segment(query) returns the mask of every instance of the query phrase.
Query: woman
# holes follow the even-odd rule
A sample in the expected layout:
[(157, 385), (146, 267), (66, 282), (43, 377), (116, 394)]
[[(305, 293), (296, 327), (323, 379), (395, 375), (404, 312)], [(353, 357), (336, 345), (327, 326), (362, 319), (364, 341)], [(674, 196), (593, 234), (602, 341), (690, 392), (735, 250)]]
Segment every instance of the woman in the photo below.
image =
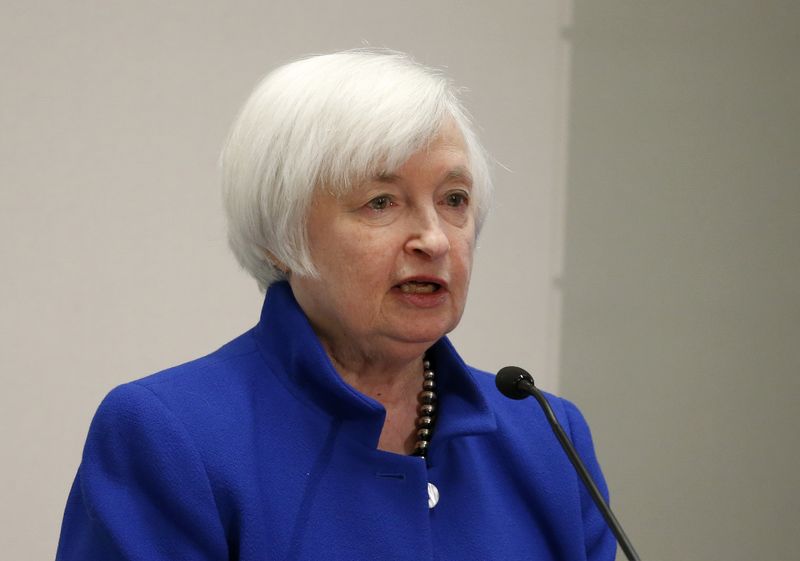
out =
[[(238, 117), (223, 154), (223, 180), (231, 246), (241, 264), (267, 293), (259, 325), (209, 356), (114, 389), (96, 413), (65, 515), (57, 559), (308, 560), (414, 560), (613, 559), (615, 543), (534, 404), (509, 401), (496, 392), (492, 377), (465, 365), (444, 335), (458, 325), (466, 300), (475, 241), (488, 208), (491, 188), (483, 151), (453, 90), (443, 77), (397, 53), (354, 51), (304, 59), (275, 70), (256, 89)], [(552, 404), (596, 478), (600, 476), (586, 423), (572, 404), (553, 397)]]

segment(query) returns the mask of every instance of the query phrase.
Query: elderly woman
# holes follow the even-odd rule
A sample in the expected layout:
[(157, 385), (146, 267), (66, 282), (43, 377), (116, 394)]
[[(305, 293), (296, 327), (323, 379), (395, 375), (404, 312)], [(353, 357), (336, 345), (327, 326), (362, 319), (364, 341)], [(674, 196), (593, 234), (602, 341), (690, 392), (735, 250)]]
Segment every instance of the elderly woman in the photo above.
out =
[[(208, 356), (116, 388), (103, 401), (93, 421), (78, 474), (68, 500), (57, 557), (61, 560), (477, 560), (557, 559), (574, 561), (614, 559), (615, 543), (536, 406), (509, 400), (497, 393), (492, 376), (467, 366), (444, 335), (457, 326), (465, 306), (476, 239), (488, 208), (491, 189), (484, 153), (464, 110), (446, 78), (398, 53), (354, 51), (308, 58), (276, 69), (256, 88), (235, 123), (222, 159), (230, 242), (237, 259), (267, 293), (259, 325)], [(550, 403), (595, 477), (600, 477), (587, 426), (573, 404), (551, 396)]]

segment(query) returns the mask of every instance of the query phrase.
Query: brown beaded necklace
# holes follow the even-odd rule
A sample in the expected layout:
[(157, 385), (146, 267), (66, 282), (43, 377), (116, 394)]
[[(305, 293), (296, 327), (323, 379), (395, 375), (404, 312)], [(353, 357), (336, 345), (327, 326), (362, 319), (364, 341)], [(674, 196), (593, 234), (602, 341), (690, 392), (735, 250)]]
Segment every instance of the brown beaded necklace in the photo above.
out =
[(416, 434), (417, 438), (413, 455), (425, 458), (429, 449), (436, 417), (436, 404), (437, 396), (435, 390), (436, 388), (435, 375), (430, 366), (430, 361), (423, 359), (423, 379), (422, 390), (418, 395), (418, 403), (416, 423), (417, 430)]
[[(429, 361), (423, 358), (423, 380), (422, 389), (418, 396), (418, 415), (416, 420), (417, 438), (413, 455), (426, 459), (429, 449), (436, 417), (437, 398), (436, 391), (435, 375)], [(437, 487), (430, 480), (427, 485), (428, 503), (429, 510), (433, 508), (438, 504), (440, 495)]]

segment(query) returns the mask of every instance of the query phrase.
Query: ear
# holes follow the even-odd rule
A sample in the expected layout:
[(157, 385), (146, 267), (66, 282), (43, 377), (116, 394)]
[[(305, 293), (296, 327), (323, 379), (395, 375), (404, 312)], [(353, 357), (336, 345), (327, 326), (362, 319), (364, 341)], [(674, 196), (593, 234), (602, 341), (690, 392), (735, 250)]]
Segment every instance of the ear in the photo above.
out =
[(278, 269), (284, 274), (288, 276), (290, 273), (289, 267), (276, 257), (273, 253), (266, 249), (263, 249), (266, 259), (274, 266)]

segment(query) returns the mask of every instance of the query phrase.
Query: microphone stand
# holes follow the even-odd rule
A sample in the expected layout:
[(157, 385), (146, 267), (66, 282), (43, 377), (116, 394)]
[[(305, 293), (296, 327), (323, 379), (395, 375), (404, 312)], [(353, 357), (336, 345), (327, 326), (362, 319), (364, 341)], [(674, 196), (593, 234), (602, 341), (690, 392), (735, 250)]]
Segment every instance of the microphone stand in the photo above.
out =
[[(571, 462), (616, 538), (620, 547), (629, 561), (640, 561), (638, 554), (600, 492), (573, 446), (569, 438), (557, 420), (554, 413), (546, 399), (539, 389), (535, 387), (532, 377), (524, 370), (513, 367), (508, 367), (514, 369), (514, 374), (517, 378), (514, 383), (514, 389), (534, 397), (542, 408), (552, 429)], [(515, 400), (525, 396), (518, 397), (510, 394), (500, 387), (500, 373), (498, 373), (498, 386), (503, 394)]]

